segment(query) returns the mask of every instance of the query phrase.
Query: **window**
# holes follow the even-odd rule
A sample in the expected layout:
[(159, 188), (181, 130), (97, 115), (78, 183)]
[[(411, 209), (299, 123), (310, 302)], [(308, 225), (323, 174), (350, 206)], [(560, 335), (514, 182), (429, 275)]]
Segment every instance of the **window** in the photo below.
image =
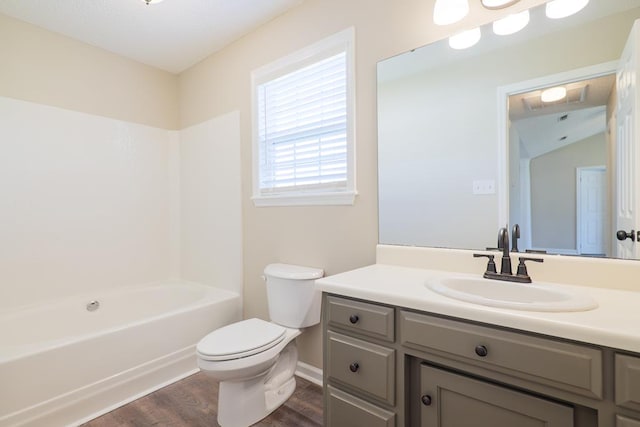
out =
[(353, 28), (339, 33), (292, 55), (254, 71), (252, 76), (254, 127), (254, 171), (253, 200), (256, 206), (286, 205), (353, 204), (355, 196), (354, 141)]

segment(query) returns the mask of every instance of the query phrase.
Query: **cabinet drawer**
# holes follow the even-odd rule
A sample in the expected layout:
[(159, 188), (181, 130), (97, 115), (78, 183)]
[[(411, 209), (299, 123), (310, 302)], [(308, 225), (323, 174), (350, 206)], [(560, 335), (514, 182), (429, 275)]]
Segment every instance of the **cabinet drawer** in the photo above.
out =
[(369, 336), (392, 342), (394, 341), (394, 308), (329, 296), (327, 298), (327, 311), (328, 321), (330, 325), (342, 327), (360, 334)]
[(615, 427), (640, 427), (640, 420), (631, 419), (623, 416), (617, 415), (616, 418), (616, 422)]
[(640, 411), (640, 358), (621, 354), (615, 354), (615, 401), (617, 405), (631, 409)]
[(602, 398), (602, 354), (599, 349), (500, 330), (462, 322), (409, 312), (402, 310), (400, 331), (401, 341), (403, 345), (437, 355), (472, 364), (489, 370), (590, 397)]
[(329, 380), (336, 380), (366, 393), (391, 405), (395, 404), (395, 350), (336, 333), (332, 331), (327, 331), (327, 354), (328, 366), (326, 367)]
[(395, 414), (389, 411), (385, 410), (337, 389), (331, 386), (327, 386), (328, 395), (327, 404), (326, 427), (395, 427)]

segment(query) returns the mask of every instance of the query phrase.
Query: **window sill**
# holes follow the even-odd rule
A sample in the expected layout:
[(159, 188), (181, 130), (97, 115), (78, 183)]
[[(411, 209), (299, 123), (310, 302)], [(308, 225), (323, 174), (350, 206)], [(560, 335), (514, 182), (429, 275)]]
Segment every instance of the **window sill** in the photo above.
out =
[(345, 192), (322, 193), (312, 193), (306, 194), (302, 193), (292, 194), (277, 194), (266, 196), (256, 196), (252, 197), (253, 202), (255, 207), (284, 206), (307, 206), (330, 205), (353, 205), (357, 194), (355, 191), (343, 191)]

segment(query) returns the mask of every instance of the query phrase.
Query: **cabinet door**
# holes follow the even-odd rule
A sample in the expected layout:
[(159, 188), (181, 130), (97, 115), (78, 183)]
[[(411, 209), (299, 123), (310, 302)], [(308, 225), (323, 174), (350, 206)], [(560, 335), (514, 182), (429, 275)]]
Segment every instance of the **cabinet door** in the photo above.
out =
[(427, 427), (573, 427), (573, 408), (554, 402), (464, 376), (423, 364), (421, 368), (421, 389), (422, 395), (418, 397), (422, 400), (421, 413), (421, 426)]
[(621, 354), (615, 354), (615, 400), (616, 404), (636, 411), (640, 411), (640, 358)]
[(617, 415), (616, 418), (616, 427), (640, 427), (640, 420), (636, 420), (628, 418), (623, 416)]

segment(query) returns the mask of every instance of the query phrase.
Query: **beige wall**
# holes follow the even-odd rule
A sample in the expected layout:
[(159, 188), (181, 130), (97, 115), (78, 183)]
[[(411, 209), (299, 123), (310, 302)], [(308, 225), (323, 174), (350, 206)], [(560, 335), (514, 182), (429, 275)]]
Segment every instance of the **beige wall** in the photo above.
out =
[[(487, 22), (505, 12), (491, 13), (478, 7), (481, 2), (471, 2), (472, 12), (465, 22), (453, 27), (443, 28), (431, 25), (433, 1), (415, 0), (306, 0), (302, 5), (276, 19), (217, 54), (210, 57), (182, 74), (179, 78), (181, 126), (187, 126), (234, 109), (241, 111), (242, 166), (243, 178), (244, 316), (268, 318), (266, 296), (260, 276), (265, 265), (272, 262), (286, 262), (325, 268), (326, 274), (333, 274), (375, 262), (375, 245), (377, 241), (377, 152), (376, 119), (376, 63), (385, 58), (444, 37), (456, 28)], [(353, 207), (281, 207), (255, 208), (251, 202), (251, 114), (250, 71), (353, 25), (356, 31), (356, 152), (358, 197)], [(298, 339), (301, 361), (322, 367), (320, 328), (315, 326)], [(520, 9), (544, 2), (540, 0), (522, 0), (515, 8)]]
[(23, 100), (166, 129), (178, 129), (178, 105), (177, 76), (37, 27), (0, 14), (0, 96)]

